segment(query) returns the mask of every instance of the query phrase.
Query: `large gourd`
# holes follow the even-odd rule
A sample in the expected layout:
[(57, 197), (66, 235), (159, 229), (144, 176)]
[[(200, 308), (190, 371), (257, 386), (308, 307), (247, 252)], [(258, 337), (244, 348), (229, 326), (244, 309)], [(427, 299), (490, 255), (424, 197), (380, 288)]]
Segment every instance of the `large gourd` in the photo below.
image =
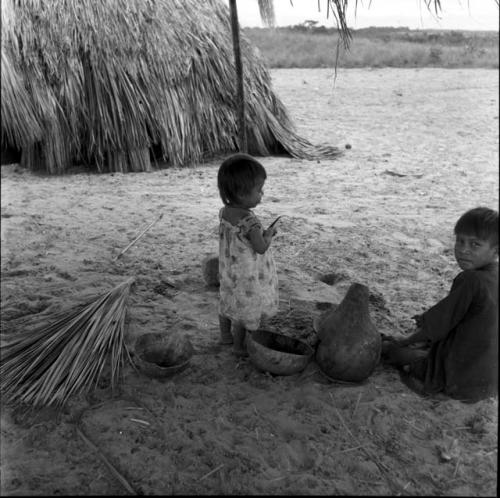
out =
[(368, 304), (369, 292), (367, 287), (358, 283), (353, 283), (342, 301), (337, 308), (325, 314), (319, 321), (316, 331), (319, 337), (319, 342), (316, 352), (316, 360), (321, 370), (330, 378), (350, 382), (359, 382), (366, 379), (372, 373), (380, 358), (381, 348), (381, 338), (369, 316)]

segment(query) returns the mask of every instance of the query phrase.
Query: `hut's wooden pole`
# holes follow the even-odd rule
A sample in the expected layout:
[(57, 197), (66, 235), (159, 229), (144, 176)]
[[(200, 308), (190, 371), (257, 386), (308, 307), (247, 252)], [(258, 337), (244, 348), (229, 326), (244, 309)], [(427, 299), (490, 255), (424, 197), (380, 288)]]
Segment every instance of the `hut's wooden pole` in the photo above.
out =
[(236, 0), (229, 0), (231, 19), (231, 23), (234, 53), (236, 74), (237, 78), (237, 105), (238, 127), (239, 148), (240, 152), (248, 153), (246, 132), (245, 115), (245, 103), (243, 79), (243, 71), (241, 57), (239, 29)]

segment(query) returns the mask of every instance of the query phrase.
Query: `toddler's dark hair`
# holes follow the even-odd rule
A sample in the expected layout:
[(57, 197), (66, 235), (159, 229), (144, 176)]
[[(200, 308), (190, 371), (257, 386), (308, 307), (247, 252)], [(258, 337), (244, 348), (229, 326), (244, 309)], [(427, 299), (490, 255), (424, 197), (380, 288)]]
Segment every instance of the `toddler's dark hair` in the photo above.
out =
[(459, 233), (472, 234), (483, 240), (488, 240), (493, 245), (498, 245), (499, 240), (498, 231), (499, 233), (498, 221), (499, 223), (498, 212), (486, 207), (478, 207), (470, 210), (463, 214), (456, 223), (454, 230), (455, 235)]
[(238, 204), (238, 197), (249, 193), (259, 179), (265, 180), (267, 176), (263, 165), (250, 155), (242, 153), (236, 153), (223, 161), (218, 172), (218, 186), (220, 197), (225, 205), (232, 203)]

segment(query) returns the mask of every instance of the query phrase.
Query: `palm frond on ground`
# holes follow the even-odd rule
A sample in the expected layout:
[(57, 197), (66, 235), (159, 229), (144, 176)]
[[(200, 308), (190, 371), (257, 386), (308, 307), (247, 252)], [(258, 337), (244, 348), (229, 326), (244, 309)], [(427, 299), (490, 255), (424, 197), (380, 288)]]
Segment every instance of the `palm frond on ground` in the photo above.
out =
[(88, 392), (96, 385), (108, 361), (110, 366), (112, 386), (116, 386), (125, 357), (128, 353), (124, 344), (126, 304), (133, 279), (129, 279), (102, 296), (73, 310), (58, 313), (49, 318), (50, 324), (37, 327), (32, 330), (27, 329), (7, 338), (2, 347), (0, 362), (0, 376), (2, 400), (5, 403), (24, 404), (36, 407), (54, 405), (63, 406), (71, 396)]
[[(35, 114), (42, 125), (42, 139), (37, 142), (28, 126), (28, 111), (12, 112), (17, 100), (9, 92), (4, 93), (4, 79), (2, 74), (2, 118), (5, 107), (8, 111), (2, 121), (2, 139), (15, 137), (15, 145), (23, 150), (22, 164), (32, 169), (42, 169), (50, 173), (64, 173), (73, 161), (92, 165), (99, 171), (144, 171), (151, 168), (149, 150), (154, 147), (158, 159), (172, 166), (182, 166), (202, 161), (206, 157), (237, 150), (235, 77), (229, 10), (221, 0), (198, 2), (194, 0), (108, 0), (97, 2), (86, 0), (23, 0), (19, 2), (4, 0), (2, 4), (2, 48), (14, 72), (10, 79), (21, 82), (18, 91), (27, 93)], [(297, 157), (309, 157), (314, 145), (304, 151), (284, 106), (272, 90), (270, 74), (258, 54), (243, 35), (241, 42), (247, 112), (247, 134), (250, 153), (263, 156), (278, 152), (285, 152)], [(340, 151), (335, 147), (317, 150), (317, 155), (336, 156)]]

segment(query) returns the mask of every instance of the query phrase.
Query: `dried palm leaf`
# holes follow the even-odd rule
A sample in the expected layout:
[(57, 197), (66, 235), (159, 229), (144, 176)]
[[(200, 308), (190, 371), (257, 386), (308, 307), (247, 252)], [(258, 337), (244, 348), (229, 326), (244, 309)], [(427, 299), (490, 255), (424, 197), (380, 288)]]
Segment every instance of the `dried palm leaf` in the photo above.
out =
[(8, 338), (2, 349), (0, 361), (0, 379), (3, 402), (21, 403), (34, 406), (64, 405), (70, 396), (88, 392), (96, 385), (109, 358), (111, 370), (111, 386), (116, 386), (124, 359), (124, 354), (129, 355), (124, 343), (124, 334), (127, 298), (134, 279), (131, 278), (104, 295), (71, 311), (60, 312), (52, 316), (50, 324), (37, 327), (33, 330), (26, 330)]

